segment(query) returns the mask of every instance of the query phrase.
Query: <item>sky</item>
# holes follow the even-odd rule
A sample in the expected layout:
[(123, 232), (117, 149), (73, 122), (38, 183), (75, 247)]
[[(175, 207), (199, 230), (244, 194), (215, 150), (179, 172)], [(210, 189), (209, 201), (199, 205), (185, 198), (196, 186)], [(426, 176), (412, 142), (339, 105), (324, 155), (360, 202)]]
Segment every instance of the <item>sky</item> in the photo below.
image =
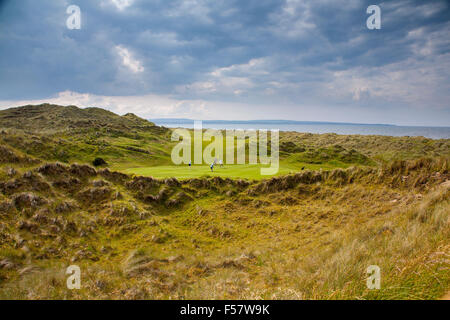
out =
[[(29, 104), (51, 103), (84, 107), (101, 107), (120, 114), (131, 112), (146, 118), (177, 118), (234, 120), (271, 119), (397, 124), (402, 125), (450, 126), (450, 1), (436, 0), (413, 1), (313, 0), (72, 0), (0, 0), (0, 109)], [(366, 21), (370, 15), (366, 11), (369, 5), (378, 5), (381, 10), (381, 29), (368, 30)], [(66, 11), (71, 4), (80, 7), (81, 29), (69, 29), (66, 23), (70, 15)]]

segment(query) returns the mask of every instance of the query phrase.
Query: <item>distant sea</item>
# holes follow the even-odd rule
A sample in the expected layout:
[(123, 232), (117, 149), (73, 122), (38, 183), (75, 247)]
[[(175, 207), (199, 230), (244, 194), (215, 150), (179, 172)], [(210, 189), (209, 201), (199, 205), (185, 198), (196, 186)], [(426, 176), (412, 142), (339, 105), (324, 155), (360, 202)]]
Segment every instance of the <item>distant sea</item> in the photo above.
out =
[[(414, 126), (403, 126), (380, 124), (365, 124), (345, 123), (323, 122), (296, 121), (282, 120), (262, 120), (240, 121), (212, 120), (206, 120), (202, 122), (203, 128), (222, 129), (278, 129), (281, 131), (294, 131), (304, 133), (325, 133), (348, 134), (371, 135), (402, 136), (421, 136), (434, 139), (450, 139), (450, 127), (436, 127)], [(157, 125), (173, 128), (181, 127), (182, 128), (193, 128), (195, 121), (188, 119), (149, 119)]]

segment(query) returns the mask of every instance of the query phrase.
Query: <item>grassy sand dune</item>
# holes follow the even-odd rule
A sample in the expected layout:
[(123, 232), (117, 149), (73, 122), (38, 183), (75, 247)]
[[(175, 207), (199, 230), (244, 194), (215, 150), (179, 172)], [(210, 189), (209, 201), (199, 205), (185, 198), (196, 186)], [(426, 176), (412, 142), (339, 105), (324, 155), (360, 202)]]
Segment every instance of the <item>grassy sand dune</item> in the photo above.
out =
[[(215, 178), (178, 181), (174, 179), (160, 180), (141, 177), (131, 177), (104, 169), (97, 171), (89, 166), (46, 164), (2, 184), (2, 193), (15, 194), (12, 198), (4, 197), (0, 205), (3, 209), (1, 231), (1, 298), (90, 298), (213, 299), (288, 298), (299, 299), (372, 298), (382, 299), (391, 298), (428, 299), (441, 297), (448, 288), (450, 279), (448, 271), (449, 207), (448, 161), (432, 162), (404, 162), (405, 168), (365, 169), (350, 169), (319, 173), (310, 171), (253, 183), (237, 180)], [(83, 288), (79, 291), (69, 291), (65, 286), (64, 269), (71, 264), (78, 264), (83, 272)], [(372, 264), (381, 266), (383, 285), (381, 290), (367, 290), (365, 269)]]
[[(439, 299), (449, 290), (450, 220), (450, 172), (449, 141), (420, 138), (370, 137), (281, 133), (281, 167), (280, 176), (265, 178), (258, 176), (258, 166), (243, 165), (218, 168), (212, 174), (206, 166), (173, 166), (170, 162), (170, 130), (154, 126), (129, 115), (133, 120), (108, 126), (107, 121), (95, 129), (66, 127), (81, 117), (74, 108), (59, 130), (40, 132), (49, 122), (38, 122), (39, 127), (25, 131), (7, 125), (1, 130), (0, 165), (0, 299), (367, 299)], [(81, 268), (82, 286), (80, 290), (67, 290), (65, 268), (74, 264)], [(366, 270), (372, 264), (381, 268), (381, 290), (369, 290), (366, 285)], [(109, 165), (95, 168), (89, 164), (97, 157), (103, 157)], [(13, 114), (7, 113), (7, 124), (14, 122)]]

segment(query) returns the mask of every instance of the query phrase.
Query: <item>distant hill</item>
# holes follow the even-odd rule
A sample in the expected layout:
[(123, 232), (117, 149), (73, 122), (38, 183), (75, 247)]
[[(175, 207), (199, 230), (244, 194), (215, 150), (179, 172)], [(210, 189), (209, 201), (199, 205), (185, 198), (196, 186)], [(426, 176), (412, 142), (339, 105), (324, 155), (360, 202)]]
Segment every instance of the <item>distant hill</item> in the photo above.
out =
[(108, 128), (122, 130), (134, 128), (143, 128), (154, 127), (154, 123), (130, 113), (120, 116), (112, 112), (99, 108), (87, 108), (83, 109), (75, 106), (63, 106), (48, 104), (43, 104), (39, 105), (29, 105), (3, 110), (0, 111), (0, 128), (8, 128), (21, 129), (33, 131), (52, 130), (56, 131), (83, 128)]
[[(392, 127), (397, 125), (389, 124), (368, 124), (362, 123), (340, 122), (314, 121), (283, 120), (202, 120), (203, 123), (208, 124), (270, 124), (274, 125), (278, 124), (285, 125), (342, 125), (365, 126), (387, 126)], [(193, 123), (195, 119), (181, 118), (156, 118), (150, 120), (156, 123), (179, 124)]]

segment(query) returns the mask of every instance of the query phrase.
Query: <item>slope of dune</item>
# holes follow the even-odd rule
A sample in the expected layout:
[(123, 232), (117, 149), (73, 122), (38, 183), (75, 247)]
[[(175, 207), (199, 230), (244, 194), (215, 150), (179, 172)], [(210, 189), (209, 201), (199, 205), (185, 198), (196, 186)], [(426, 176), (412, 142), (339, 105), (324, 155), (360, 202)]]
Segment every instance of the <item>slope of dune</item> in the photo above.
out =
[(0, 111), (0, 128), (13, 128), (33, 131), (48, 130), (62, 130), (82, 128), (96, 128), (127, 129), (137, 128), (142, 129), (154, 126), (154, 124), (144, 119), (138, 117), (132, 114), (128, 114), (121, 116), (100, 108), (79, 108), (75, 106), (63, 106), (48, 104), (43, 104), (39, 105), (29, 105)]

